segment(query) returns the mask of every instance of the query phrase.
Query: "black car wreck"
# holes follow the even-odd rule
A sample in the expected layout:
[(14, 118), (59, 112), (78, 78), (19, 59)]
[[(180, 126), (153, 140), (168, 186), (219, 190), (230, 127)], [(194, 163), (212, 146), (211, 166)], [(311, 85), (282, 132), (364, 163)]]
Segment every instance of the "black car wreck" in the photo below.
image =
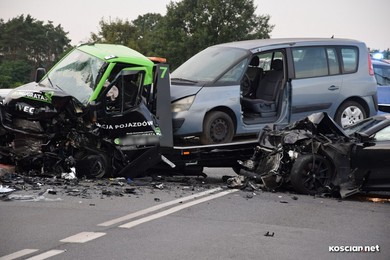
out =
[(281, 129), (266, 127), (259, 133), (258, 144), (251, 159), (241, 163), (240, 174), (260, 183), (263, 188), (274, 190), (281, 187), (292, 187), (296, 192), (310, 195), (321, 194), (327, 194), (343, 198), (361, 191), (379, 191), (390, 190), (390, 114), (377, 116), (366, 119), (346, 129), (342, 129), (325, 113), (316, 113)]

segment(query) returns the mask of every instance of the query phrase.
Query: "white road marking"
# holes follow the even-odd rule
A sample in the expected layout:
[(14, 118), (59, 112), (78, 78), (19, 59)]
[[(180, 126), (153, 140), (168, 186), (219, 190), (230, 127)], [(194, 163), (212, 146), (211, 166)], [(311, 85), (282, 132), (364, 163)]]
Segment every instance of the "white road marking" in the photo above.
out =
[(0, 257), (0, 260), (10, 260), (18, 258), (35, 252), (39, 250), (37, 249), (24, 249), (19, 251), (18, 251), (14, 253), (4, 256)]
[(52, 250), (45, 252), (36, 256), (26, 259), (27, 260), (41, 260), (46, 259), (59, 254), (66, 252), (65, 250)]
[(213, 189), (207, 190), (206, 191), (195, 194), (164, 203), (133, 213), (127, 215), (119, 218), (117, 218), (97, 225), (100, 226), (109, 226), (122, 222), (127, 221), (140, 216), (150, 213), (169, 206), (177, 204), (182, 203), (189, 200), (194, 199), (222, 190), (222, 188), (217, 188)]
[(64, 239), (60, 240), (60, 242), (71, 243), (84, 243), (100, 237), (105, 235), (107, 233), (97, 232), (82, 232)]
[(236, 189), (232, 189), (234, 190), (230, 190), (211, 195), (191, 202), (171, 208), (166, 210), (146, 217), (127, 223), (120, 226), (118, 227), (125, 228), (131, 228), (138, 225), (163, 217), (181, 210), (201, 203), (220, 197), (227, 195), (234, 192), (239, 191)]
[[(118, 218), (99, 224), (97, 226), (109, 226), (135, 218), (176, 204), (181, 204), (177, 206), (155, 214), (124, 224), (118, 227), (125, 228), (130, 228), (168, 215), (189, 207), (238, 191), (234, 189), (217, 193), (206, 197), (205, 196), (222, 190), (222, 188), (217, 188), (209, 190), (164, 203)], [(69, 243), (84, 243), (105, 235), (107, 233), (97, 232), (83, 232), (60, 240), (60, 242)], [(10, 260), (22, 257), (35, 252), (39, 249), (25, 249), (2, 257), (0, 257), (0, 260)], [(28, 260), (42, 260), (66, 252), (66, 250), (51, 250), (27, 259)], [(180, 203), (191, 200), (196, 198), (196, 200), (184, 204)]]

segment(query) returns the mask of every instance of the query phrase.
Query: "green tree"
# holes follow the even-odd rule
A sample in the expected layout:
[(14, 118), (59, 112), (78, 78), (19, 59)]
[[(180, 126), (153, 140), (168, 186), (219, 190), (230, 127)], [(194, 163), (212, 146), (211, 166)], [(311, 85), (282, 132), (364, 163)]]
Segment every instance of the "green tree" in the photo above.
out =
[(130, 23), (128, 20), (116, 19), (113, 21), (110, 20), (106, 21), (103, 17), (99, 23), (100, 28), (98, 33), (91, 33), (90, 41), (93, 42), (104, 43), (119, 44), (127, 46), (136, 50), (145, 55), (156, 55), (156, 46), (157, 44), (154, 38), (161, 26), (161, 22), (163, 18), (160, 14), (149, 13), (139, 17)]
[(13, 88), (21, 85), (29, 81), (30, 81), (30, 74), (32, 69), (30, 64), (22, 60), (17, 60), (13, 61), (5, 61), (0, 63), (0, 88)]
[(111, 21), (106, 21), (102, 19), (99, 24), (101, 28), (97, 34), (91, 33), (91, 42), (99, 42), (121, 44), (125, 45), (138, 51), (147, 56), (161, 56), (166, 58), (173, 69), (201, 50), (211, 45), (225, 42), (242, 40), (268, 38), (274, 26), (269, 24), (270, 15), (256, 15), (253, 0), (183, 0), (179, 2), (171, 2), (167, 7), (167, 13), (164, 17), (159, 14), (149, 13), (139, 17), (131, 22), (118, 19)]
[(159, 50), (161, 47), (159, 37), (161, 35), (164, 17), (162, 15), (154, 13), (149, 13), (142, 16), (138, 16), (138, 18), (132, 22), (137, 29), (136, 36), (138, 47), (138, 51), (145, 55), (150, 56), (159, 56)]
[(100, 31), (96, 34), (91, 32), (91, 41), (94, 42), (104, 43), (119, 44), (127, 46), (134, 49), (138, 48), (136, 33), (137, 29), (132, 23), (127, 20), (118, 19), (118, 18), (113, 21), (107, 21), (103, 18), (99, 21)]
[(260, 38), (268, 38), (274, 26), (269, 24), (270, 15), (256, 15), (253, 0), (185, 0), (178, 2), (171, 2), (167, 7), (167, 13), (164, 20), (165, 24), (164, 37), (165, 41), (163, 54), (167, 56), (170, 64), (174, 67), (178, 66), (187, 59), (199, 51), (211, 45), (225, 42)]
[(48, 69), (57, 61), (65, 50), (70, 47), (70, 41), (67, 36), (67, 34), (60, 25), (54, 26), (53, 22), (49, 21), (45, 25), (43, 21), (38, 21), (29, 15), (26, 16), (22, 15), (4, 22), (1, 18), (0, 23), (0, 85), (2, 88), (7, 87), (13, 87), (17, 84), (25, 83), (31, 80), (37, 67), (44, 67)]

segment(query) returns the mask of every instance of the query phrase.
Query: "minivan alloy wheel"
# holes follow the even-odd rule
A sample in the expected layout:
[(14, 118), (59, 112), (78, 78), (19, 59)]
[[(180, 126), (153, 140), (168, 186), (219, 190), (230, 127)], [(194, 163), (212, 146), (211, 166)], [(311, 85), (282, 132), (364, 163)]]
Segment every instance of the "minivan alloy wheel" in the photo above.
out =
[(341, 105), (336, 114), (336, 116), (335, 121), (343, 128), (347, 127), (356, 123), (366, 118), (366, 113), (364, 109), (359, 103), (353, 101), (349, 101)]

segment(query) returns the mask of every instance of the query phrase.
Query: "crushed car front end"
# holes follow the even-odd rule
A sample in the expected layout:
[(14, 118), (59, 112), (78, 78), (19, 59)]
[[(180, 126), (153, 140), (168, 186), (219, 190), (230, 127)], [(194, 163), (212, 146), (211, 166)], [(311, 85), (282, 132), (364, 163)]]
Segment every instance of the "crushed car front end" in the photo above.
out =
[(351, 172), (350, 159), (351, 151), (355, 145), (354, 139), (346, 135), (340, 127), (325, 113), (317, 113), (303, 119), (281, 129), (267, 127), (262, 130), (259, 135), (259, 142), (251, 159), (242, 163), (242, 168), (240, 173), (258, 181), (265, 189), (274, 190), (283, 187), (292, 188), (299, 193), (310, 194), (340, 194), (342, 190), (348, 192), (354, 185), (354, 176)]

